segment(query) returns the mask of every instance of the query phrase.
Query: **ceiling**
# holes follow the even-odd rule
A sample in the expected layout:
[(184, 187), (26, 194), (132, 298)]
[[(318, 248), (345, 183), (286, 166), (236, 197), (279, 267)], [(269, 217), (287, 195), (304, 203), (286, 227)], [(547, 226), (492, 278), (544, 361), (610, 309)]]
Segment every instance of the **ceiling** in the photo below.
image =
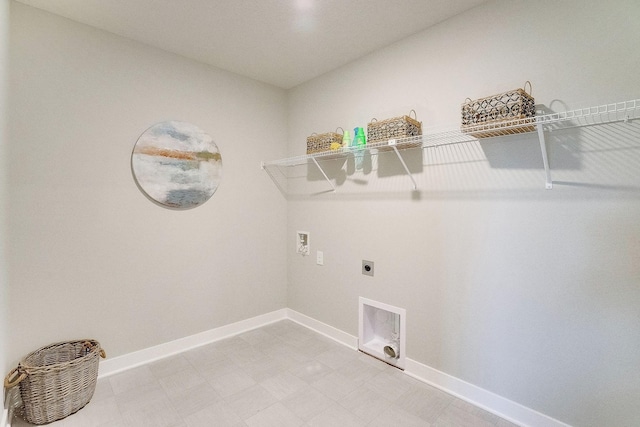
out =
[(16, 0), (31, 6), (226, 70), (286, 89), (293, 87), (339, 67), (351, 61), (395, 42), (487, 1), (483, 0), (106, 0)]

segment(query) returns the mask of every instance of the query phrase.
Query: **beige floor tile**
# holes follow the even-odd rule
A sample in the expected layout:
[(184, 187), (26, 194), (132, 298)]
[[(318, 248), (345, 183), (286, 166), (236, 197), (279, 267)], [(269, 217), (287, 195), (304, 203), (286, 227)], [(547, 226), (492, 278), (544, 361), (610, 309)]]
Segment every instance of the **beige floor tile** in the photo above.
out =
[(182, 417), (186, 417), (222, 400), (222, 398), (213, 388), (209, 383), (203, 382), (195, 386), (169, 395), (170, 400), (176, 410)]
[(245, 426), (245, 425), (239, 416), (226, 403), (221, 401), (205, 408), (186, 417), (185, 418), (185, 423), (187, 427), (236, 427)]
[(357, 359), (359, 355), (357, 351), (348, 348), (340, 345), (341, 346), (335, 346), (315, 356), (315, 360), (317, 360), (326, 365), (337, 369), (346, 364), (352, 362)]
[(258, 345), (266, 343), (278, 338), (263, 328), (259, 328), (240, 334), (238, 337), (244, 340), (248, 343), (252, 345)]
[(243, 367), (252, 363), (261, 360), (265, 355), (265, 351), (264, 351), (253, 346), (251, 346), (243, 350), (233, 353), (233, 355), (228, 354), (227, 357), (233, 357), (234, 363), (240, 367)]
[(165, 397), (164, 399), (159, 399), (145, 405), (146, 406), (131, 409), (122, 413), (122, 418), (127, 426), (134, 427), (183, 427), (184, 423), (182, 419), (170, 403), (169, 399)]
[(282, 401), (285, 406), (295, 413), (297, 417), (306, 421), (312, 418), (322, 412), (335, 403), (335, 402), (317, 390), (309, 386), (305, 387), (305, 388), (294, 393)]
[(146, 384), (116, 395), (115, 398), (118, 405), (118, 409), (122, 413), (154, 405), (156, 401), (168, 399), (164, 390), (160, 384), (156, 382), (157, 383)]
[(256, 414), (260, 411), (276, 403), (277, 399), (272, 395), (263, 387), (259, 385), (256, 385), (241, 392), (224, 399), (234, 411), (244, 420), (248, 419)]
[(361, 386), (361, 384), (353, 380), (338, 372), (333, 372), (310, 384), (315, 388), (326, 396), (336, 401), (339, 401)]
[(360, 418), (363, 422), (369, 422), (376, 418), (378, 415), (391, 406), (391, 402), (381, 396), (377, 392), (367, 389), (358, 388), (343, 399), (339, 401), (339, 404)]
[(216, 342), (214, 345), (215, 348), (223, 353), (229, 357), (233, 359), (236, 355), (244, 351), (248, 350), (252, 348), (251, 344), (237, 336), (229, 338)]
[(392, 426), (413, 427), (430, 427), (430, 423), (403, 410), (394, 405), (392, 405), (385, 410), (367, 425), (367, 427), (388, 427)]
[(310, 361), (300, 362), (295, 364), (288, 369), (288, 371), (308, 383), (312, 383), (333, 372), (333, 368), (330, 367), (316, 360), (308, 360)]
[(167, 399), (167, 395), (162, 387), (159, 383), (153, 383), (151, 384), (146, 384), (119, 394), (115, 396), (118, 407), (121, 413), (134, 410), (147, 406), (153, 405), (153, 403), (159, 400)]
[(149, 369), (156, 378), (158, 379), (175, 374), (177, 372), (185, 369), (192, 368), (192, 366), (184, 355), (175, 355), (153, 362), (148, 365)]
[(358, 358), (349, 361), (349, 362), (335, 370), (343, 375), (361, 385), (370, 380), (375, 376), (379, 374), (380, 370), (362, 361)]
[(308, 386), (306, 382), (291, 373), (285, 372), (270, 377), (261, 382), (260, 384), (279, 400), (285, 399), (294, 393)]
[[(454, 399), (452, 396), (445, 393), (432, 387), (426, 388), (420, 388), (414, 387), (400, 398), (395, 403), (399, 408), (432, 424), (437, 420), (450, 405)], [(466, 412), (460, 409), (459, 409), (460, 412)]]
[(105, 398), (109, 398), (114, 396), (114, 393), (111, 384), (107, 378), (101, 379), (96, 382), (96, 388), (94, 392), (93, 396), (91, 400), (93, 402), (98, 401)]
[(218, 360), (218, 361), (207, 364), (193, 367), (208, 381), (213, 381), (217, 378), (222, 376), (241, 371), (240, 367), (234, 363), (228, 360), (224, 360), (222, 361)]
[(233, 360), (227, 356), (227, 353), (221, 349), (218, 343), (211, 343), (191, 350), (184, 353), (184, 357), (198, 370), (205, 367), (210, 364), (214, 364), (223, 362), (228, 364), (233, 362)]
[(108, 378), (112, 388), (113, 392), (117, 395), (135, 388), (148, 384), (157, 383), (157, 379), (153, 374), (149, 366), (141, 366), (112, 376)]
[(261, 358), (253, 362), (243, 366), (241, 369), (257, 382), (260, 382), (268, 378), (284, 371), (288, 369), (288, 365), (281, 360), (272, 357), (268, 355), (264, 355)]
[(122, 420), (115, 397), (111, 397), (89, 402), (86, 406), (76, 413), (64, 419), (64, 427), (98, 427), (110, 423), (115, 423)]
[(241, 371), (237, 370), (218, 377), (212, 380), (209, 380), (210, 385), (223, 397), (227, 397), (246, 389), (256, 384), (256, 382), (248, 375)]
[(364, 427), (366, 424), (353, 414), (337, 404), (333, 404), (328, 408), (308, 421), (305, 425), (309, 427)]
[(358, 360), (359, 360), (381, 371), (388, 369), (398, 369), (368, 354), (359, 351), (358, 356)]
[(310, 360), (314, 357), (311, 356), (302, 351), (297, 347), (292, 346), (288, 341), (283, 341), (283, 343), (277, 346), (270, 346), (269, 348), (265, 348), (264, 352), (268, 355), (289, 365)]
[(281, 403), (277, 403), (259, 412), (245, 421), (246, 424), (250, 427), (298, 427), (305, 423)]
[(159, 382), (167, 394), (170, 397), (176, 394), (180, 394), (185, 390), (207, 382), (205, 378), (199, 373), (189, 364), (187, 368), (178, 371), (170, 375), (167, 375), (160, 379)]
[(413, 387), (409, 382), (398, 376), (392, 371), (388, 370), (384, 370), (365, 383), (364, 387), (374, 391), (388, 400), (392, 402), (397, 400)]

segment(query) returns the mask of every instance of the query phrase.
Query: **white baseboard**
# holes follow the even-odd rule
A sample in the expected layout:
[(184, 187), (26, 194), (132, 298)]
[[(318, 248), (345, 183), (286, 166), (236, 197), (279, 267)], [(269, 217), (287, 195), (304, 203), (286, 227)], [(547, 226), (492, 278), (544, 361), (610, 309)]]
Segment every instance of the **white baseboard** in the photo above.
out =
[(102, 378), (173, 355), (223, 339), (282, 320), (287, 319), (287, 309), (281, 309), (276, 311), (213, 329), (127, 354), (124, 355), (106, 359), (100, 362), (98, 378)]
[(358, 350), (358, 338), (344, 332), (338, 329), (312, 318), (291, 309), (286, 309), (287, 318), (297, 323), (325, 336), (334, 340), (355, 350)]
[(520, 426), (551, 427), (571, 427), (560, 421), (491, 392), (408, 358), (405, 373), (412, 377), (442, 390), (450, 394), (496, 415)]
[[(343, 331), (293, 310), (286, 308), (166, 343), (106, 360), (100, 362), (99, 379), (204, 345), (282, 320), (288, 319), (336, 341), (354, 350), (358, 349), (358, 338)], [(411, 359), (407, 358), (404, 373), (520, 426), (551, 427), (569, 427), (567, 424), (479, 387)], [(11, 427), (4, 420), (3, 414), (3, 423), (0, 427)]]
[(8, 418), (8, 409), (3, 409), (2, 416), (0, 420), (0, 427), (10, 427), (10, 422)]

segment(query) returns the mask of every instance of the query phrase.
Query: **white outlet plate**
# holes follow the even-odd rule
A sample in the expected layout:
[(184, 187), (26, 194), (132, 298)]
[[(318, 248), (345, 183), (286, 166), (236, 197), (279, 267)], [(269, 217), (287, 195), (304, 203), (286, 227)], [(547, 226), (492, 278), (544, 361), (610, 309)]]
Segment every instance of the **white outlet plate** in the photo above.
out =
[(374, 261), (362, 260), (362, 273), (363, 275), (374, 276)]
[(317, 251), (317, 255), (316, 259), (317, 265), (324, 265), (323, 256), (323, 252), (321, 251)]

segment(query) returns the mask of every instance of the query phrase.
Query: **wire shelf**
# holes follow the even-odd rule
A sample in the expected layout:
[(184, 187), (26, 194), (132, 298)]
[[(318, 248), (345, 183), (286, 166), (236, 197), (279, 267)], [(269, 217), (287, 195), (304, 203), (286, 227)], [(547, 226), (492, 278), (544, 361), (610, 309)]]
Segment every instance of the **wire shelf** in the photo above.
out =
[[(544, 132), (586, 126), (600, 125), (609, 123), (624, 122), (640, 118), (640, 99), (627, 101), (614, 103), (562, 112), (544, 114), (529, 118), (520, 119), (499, 123), (482, 124), (466, 128), (463, 133), (459, 126), (439, 127), (432, 127), (423, 129), (423, 135), (368, 144), (362, 147), (350, 147), (337, 150), (293, 157), (262, 163), (262, 167), (275, 179), (274, 173), (270, 169), (287, 168), (309, 164), (314, 164), (322, 171), (319, 161), (346, 159), (366, 150), (368, 154), (375, 155), (393, 150), (406, 168), (398, 151), (418, 148), (427, 149), (445, 145), (469, 143), (479, 141), (477, 135), (484, 137), (504, 136), (537, 132), (539, 138), (546, 175), (546, 188), (551, 189), (551, 181), (544, 137)], [(413, 184), (415, 190), (415, 182), (412, 177)]]

